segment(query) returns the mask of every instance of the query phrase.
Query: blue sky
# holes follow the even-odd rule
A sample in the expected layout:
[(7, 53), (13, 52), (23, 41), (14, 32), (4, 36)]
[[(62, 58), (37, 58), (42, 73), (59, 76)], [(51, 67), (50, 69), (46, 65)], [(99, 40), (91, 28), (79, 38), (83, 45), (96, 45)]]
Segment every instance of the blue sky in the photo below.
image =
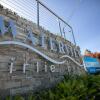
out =
[[(100, 42), (99, 44), (100, 36), (100, 4), (100, 0), (40, 0), (55, 12), (62, 18), (72, 26), (74, 31), (75, 36), (77, 44), (78, 45), (80, 46), (82, 53), (83, 53), (85, 49), (88, 49), (94, 52), (97, 51), (99, 51), (100, 53), (100, 46), (99, 48)], [(36, 23), (36, 19), (33, 18), (36, 18), (36, 3), (33, 3), (34, 0), (0, 0), (1, 1), (3, 1), (6, 7), (8, 7), (20, 14), (20, 15), (25, 16), (30, 18), (30, 20), (34, 20)], [(49, 25), (46, 20), (48, 13), (44, 13), (45, 17), (42, 16), (41, 19), (43, 19), (44, 24), (45, 22), (44, 26), (47, 26), (47, 23), (48, 25), (48, 28), (52, 28), (51, 29), (55, 27), (52, 23), (52, 25)], [(51, 17), (49, 17), (49, 21), (48, 22), (51, 23), (54, 19), (51, 20)], [(20, 7), (18, 6), (22, 6), (23, 8)], [(59, 30), (56, 27), (57, 31)], [(32, 16), (33, 14), (33, 17), (29, 17)], [(9, 2), (8, 3), (8, 4), (5, 3)], [(11, 5), (13, 6), (10, 6)], [(24, 10), (26, 11), (23, 11)]]
[(100, 39), (100, 0), (42, 0), (42, 2), (43, 2), (51, 8), (66, 21), (69, 22), (69, 23), (73, 28), (76, 39), (77, 45), (79, 45), (81, 49), (82, 53), (83, 53), (85, 49), (89, 49), (93, 52), (97, 51), (100, 52), (100, 41), (99, 43)]

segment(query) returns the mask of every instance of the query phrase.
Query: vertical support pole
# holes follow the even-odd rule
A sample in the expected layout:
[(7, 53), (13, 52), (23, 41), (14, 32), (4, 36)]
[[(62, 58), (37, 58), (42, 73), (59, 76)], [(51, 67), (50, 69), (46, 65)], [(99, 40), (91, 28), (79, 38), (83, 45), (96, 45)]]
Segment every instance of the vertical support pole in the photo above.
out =
[(72, 27), (71, 29), (73, 38), (75, 45), (76, 46), (75, 36), (74, 35)]
[(61, 25), (59, 19), (58, 17), (58, 19), (59, 27), (62, 38), (63, 37), (61, 29)]
[(40, 1), (36, 0), (37, 2), (37, 24), (39, 30), (39, 2)]
[(63, 31), (65, 39), (66, 39), (65, 30), (63, 26)]

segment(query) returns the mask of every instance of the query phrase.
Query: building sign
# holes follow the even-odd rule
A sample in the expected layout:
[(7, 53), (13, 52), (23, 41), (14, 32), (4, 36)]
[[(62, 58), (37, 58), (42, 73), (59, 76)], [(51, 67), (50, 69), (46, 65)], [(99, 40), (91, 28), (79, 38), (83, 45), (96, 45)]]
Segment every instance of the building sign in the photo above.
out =
[[(2, 16), (0, 16), (0, 38), (2, 38), (2, 40), (0, 40), (0, 45), (17, 45), (30, 50), (41, 56), (48, 61), (52, 63), (50, 66), (51, 71), (54, 72), (55, 66), (53, 64), (57, 64), (60, 65), (66, 63), (66, 59), (64, 58), (67, 58), (74, 62), (75, 63), (79, 66), (82, 66), (74, 59), (76, 57), (80, 57), (80, 54), (76, 47), (74, 48), (71, 47), (59, 40), (56, 40), (52, 37), (48, 37), (48, 39), (46, 39), (46, 34), (45, 34), (42, 32), (41, 31), (38, 38), (36, 37), (34, 32), (32, 31), (31, 27), (26, 28), (25, 30), (26, 34), (24, 34), (24, 39), (22, 40), (17, 38), (19, 33), (17, 30), (18, 30), (18, 25), (16, 25), (14, 21), (10, 19), (8, 20), (4, 20), (6, 19)], [(55, 52), (61, 55), (63, 55), (59, 57), (60, 60), (59, 61), (48, 56), (36, 48), (34, 48), (38, 45), (41, 48), (45, 50), (46, 49), (50, 50), (51, 52)], [(11, 74), (12, 72), (13, 66), (15, 59), (16, 58), (11, 58), (10, 71)], [(30, 65), (26, 62), (23, 65), (23, 71), (25, 74), (26, 67)], [(36, 65), (37, 67), (37, 72), (39, 72), (39, 70), (38, 61)], [(6, 36), (10, 36), (11, 37), (5, 40), (4, 37)], [(47, 71), (46, 65), (44, 65), (45, 67), (45, 71)], [(71, 57), (75, 57), (73, 58)]]
[(61, 36), (57, 35), (57, 33), (52, 33), (41, 26), (37, 27), (37, 24), (22, 17), (17, 14), (18, 13), (13, 12), (7, 8), (6, 8), (1, 5), (0, 6), (0, 96), (13, 95), (22, 94), (26, 94), (32, 92), (32, 93), (45, 88), (45, 89), (50, 88), (54, 86), (58, 83), (64, 79), (64, 75), (84, 75), (85, 73), (84, 69), (81, 64), (82, 64), (82, 61), (80, 53), (80, 48), (72, 43)]
[(97, 58), (93, 58), (88, 56), (84, 56), (83, 60), (84, 60), (85, 65), (86, 69), (89, 73), (95, 73), (99, 70), (100, 72), (100, 63)]

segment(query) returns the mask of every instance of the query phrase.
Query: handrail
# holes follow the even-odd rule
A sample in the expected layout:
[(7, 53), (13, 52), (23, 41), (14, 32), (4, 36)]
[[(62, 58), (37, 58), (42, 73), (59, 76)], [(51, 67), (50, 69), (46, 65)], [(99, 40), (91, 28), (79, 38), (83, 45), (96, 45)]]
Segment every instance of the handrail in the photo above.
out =
[[(75, 35), (74, 37), (73, 29), (69, 24), (60, 17), (54, 12), (43, 3), (39, 0), (35, 0), (37, 1), (37, 16), (38, 18), (37, 21), (38, 19), (37, 23), (39, 24), (39, 4), (40, 4), (49, 11), (55, 16), (59, 19), (64, 23), (70, 27), (72, 34), (75, 45), (76, 47)], [(40, 25), (38, 25), (38, 26), (39, 26)]]
[(49, 11), (59, 19), (66, 24), (72, 29), (72, 27), (65, 21), (54, 12), (43, 3), (39, 0), (35, 0), (38, 2)]
[[(63, 64), (67, 61), (66, 60), (62, 61), (57, 61), (49, 57), (38, 50), (36, 48), (32, 47), (31, 46), (21, 42), (15, 41), (2, 41), (4, 42), (0, 42), (0, 45), (8, 45), (6, 44), (10, 45), (10, 44), (22, 46), (27, 48), (33, 51), (41, 56), (47, 60), (55, 64)], [(68, 58), (72, 61), (79, 66), (85, 66), (83, 65), (82, 65), (75, 61), (74, 59), (67, 55), (65, 55), (59, 58), (62, 58), (60, 59), (64, 58)]]

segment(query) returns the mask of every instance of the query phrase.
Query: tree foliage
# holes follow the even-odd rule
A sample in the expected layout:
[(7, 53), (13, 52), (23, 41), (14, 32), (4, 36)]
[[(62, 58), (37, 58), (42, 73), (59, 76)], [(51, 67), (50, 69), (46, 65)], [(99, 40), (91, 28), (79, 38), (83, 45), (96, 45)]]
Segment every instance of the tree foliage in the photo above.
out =
[[(28, 100), (26, 99), (30, 100), (100, 100), (99, 97), (100, 99), (100, 75), (87, 75), (85, 76), (65, 76), (64, 80), (56, 85), (54, 88), (46, 90), (41, 91), (37, 93), (33, 93), (29, 94), (27, 99), (23, 98), (22, 96), (16, 96), (12, 99), (15, 100)], [(10, 97), (7, 97), (6, 100), (10, 100)]]

